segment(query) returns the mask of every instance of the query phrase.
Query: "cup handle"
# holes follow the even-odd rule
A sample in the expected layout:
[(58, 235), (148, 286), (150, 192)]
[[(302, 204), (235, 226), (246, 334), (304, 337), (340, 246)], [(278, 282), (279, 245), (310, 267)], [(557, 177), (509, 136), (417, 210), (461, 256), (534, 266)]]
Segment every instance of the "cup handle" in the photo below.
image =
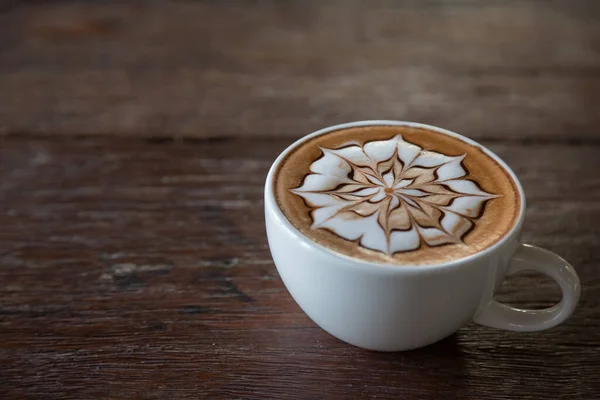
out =
[(527, 310), (514, 308), (491, 299), (485, 308), (475, 316), (474, 322), (487, 326), (511, 331), (528, 332), (545, 330), (553, 327), (563, 322), (573, 313), (580, 296), (580, 280), (574, 268), (566, 261), (559, 256), (547, 250), (531, 245), (521, 244), (514, 256), (508, 268), (507, 275), (511, 275), (523, 271), (536, 271), (547, 275), (555, 280), (561, 288), (562, 298), (560, 302), (552, 307), (540, 310)]

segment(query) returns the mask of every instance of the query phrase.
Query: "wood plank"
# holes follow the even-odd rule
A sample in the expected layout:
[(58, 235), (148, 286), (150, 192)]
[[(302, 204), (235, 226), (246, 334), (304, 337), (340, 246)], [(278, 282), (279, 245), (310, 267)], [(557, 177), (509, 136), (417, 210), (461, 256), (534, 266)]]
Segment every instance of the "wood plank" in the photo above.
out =
[(195, 137), (234, 136), (298, 136), (328, 125), (363, 119), (402, 119), (429, 123), (455, 130), (476, 138), (569, 138), (598, 140), (600, 132), (600, 23), (600, 5), (593, 1), (442, 1), (410, 2), (339, 0), (325, 4), (317, 1), (258, 2), (168, 1), (88, 2), (82, 1), (8, 2), (0, 16), (0, 132), (24, 133), (188, 136)]
[[(334, 398), (387, 397), (435, 399), (442, 393), (458, 398), (497, 399), (532, 398), (592, 399), (598, 392), (597, 374), (600, 367), (600, 259), (596, 250), (600, 237), (600, 179), (589, 171), (600, 171), (599, 146), (490, 142), (490, 147), (508, 162), (520, 176), (529, 196), (524, 239), (563, 255), (572, 262), (582, 277), (583, 296), (577, 312), (567, 323), (549, 331), (532, 334), (510, 333), (470, 324), (453, 337), (429, 347), (401, 354), (381, 354), (352, 348), (321, 331), (298, 308), (281, 283), (268, 252), (263, 224), (262, 186), (269, 164), (288, 143), (289, 139), (173, 140), (97, 137), (25, 137), (10, 134), (0, 141), (0, 358), (0, 391), (4, 398), (278, 398), (322, 399), (324, 394)], [(526, 307), (545, 307), (558, 299), (559, 291), (551, 281), (527, 274), (510, 279), (499, 299)]]

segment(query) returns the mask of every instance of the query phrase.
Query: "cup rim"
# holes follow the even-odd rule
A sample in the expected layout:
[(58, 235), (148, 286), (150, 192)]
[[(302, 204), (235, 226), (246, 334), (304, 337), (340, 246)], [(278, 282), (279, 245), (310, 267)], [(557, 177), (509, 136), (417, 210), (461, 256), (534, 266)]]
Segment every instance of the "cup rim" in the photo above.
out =
[[(526, 206), (524, 191), (520, 182), (513, 170), (498, 156), (486, 147), (471, 139), (452, 131), (435, 126), (416, 122), (393, 120), (364, 120), (330, 126), (313, 132), (302, 137), (295, 141), (283, 150), (275, 160), (268, 171), (265, 187), (265, 207), (269, 207), (276, 216), (278, 221), (283, 224), (297, 239), (312, 248), (321, 250), (332, 256), (341, 258), (362, 266), (379, 269), (404, 271), (411, 270), (428, 271), (445, 269), (481, 258), (495, 251), (511, 240), (519, 233), (523, 223)], [(394, 264), (369, 261), (349, 256), (341, 253), (322, 245), (306, 236), (295, 227), (288, 219), (278, 205), (275, 199), (274, 188), (274, 174), (282, 160), (296, 147), (313, 138), (337, 130), (364, 126), (406, 126), (431, 130), (454, 137), (480, 149), (499, 164), (509, 175), (517, 186), (520, 200), (520, 208), (517, 220), (508, 232), (497, 242), (479, 252), (449, 261), (429, 264)]]

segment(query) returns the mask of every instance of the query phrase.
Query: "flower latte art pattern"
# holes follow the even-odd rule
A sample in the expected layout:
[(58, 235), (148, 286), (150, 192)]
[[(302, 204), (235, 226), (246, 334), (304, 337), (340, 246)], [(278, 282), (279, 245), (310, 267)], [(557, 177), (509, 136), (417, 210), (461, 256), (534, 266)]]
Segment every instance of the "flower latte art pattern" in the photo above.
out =
[(486, 192), (475, 182), (466, 178), (468, 173), (462, 163), (465, 156), (448, 156), (437, 152), (424, 150), (420, 147), (403, 139), (400, 134), (388, 140), (371, 141), (363, 145), (350, 143), (336, 149), (321, 148), (322, 156), (310, 165), (310, 172), (299, 187), (290, 190), (302, 198), (311, 209), (312, 229), (326, 229), (346, 240), (353, 241), (365, 248), (391, 255), (418, 249), (424, 245), (432, 247), (453, 243), (462, 243), (462, 239), (475, 225), (487, 201), (498, 196)]

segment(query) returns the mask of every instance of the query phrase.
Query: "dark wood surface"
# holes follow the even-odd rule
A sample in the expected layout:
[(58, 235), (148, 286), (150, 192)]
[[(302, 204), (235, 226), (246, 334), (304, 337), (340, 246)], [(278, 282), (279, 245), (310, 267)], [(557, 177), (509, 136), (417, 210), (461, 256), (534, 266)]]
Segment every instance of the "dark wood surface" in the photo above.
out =
[[(0, 1), (0, 399), (9, 399), (344, 398), (440, 399), (596, 399), (600, 394), (600, 165), (600, 3), (593, 1), (439, 1), (409, 2), (341, 0), (332, 2), (192, 2)], [(267, 247), (263, 223), (262, 188), (267, 169), (278, 153), (299, 136), (332, 123), (375, 118), (409, 119), (440, 125), (466, 134), (487, 145), (509, 163), (523, 183), (528, 199), (523, 240), (555, 251), (571, 261), (581, 276), (584, 291), (578, 310), (565, 324), (545, 332), (522, 334), (469, 325), (450, 338), (421, 350), (392, 354), (363, 351), (340, 342), (316, 327), (291, 299), (278, 276)], [(509, 279), (498, 299), (526, 308), (547, 307), (560, 298), (556, 284), (538, 275), (523, 274)]]

